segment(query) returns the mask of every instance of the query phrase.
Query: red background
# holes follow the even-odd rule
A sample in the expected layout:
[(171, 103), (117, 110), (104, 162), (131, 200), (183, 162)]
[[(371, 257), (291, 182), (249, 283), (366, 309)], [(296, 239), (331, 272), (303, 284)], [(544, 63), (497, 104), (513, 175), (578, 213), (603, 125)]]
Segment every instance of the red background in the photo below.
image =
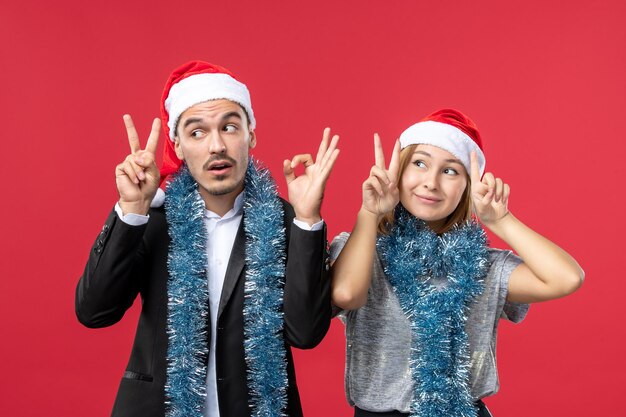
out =
[[(0, 97), (4, 143), (2, 192), (0, 314), (2, 320), (0, 410), (2, 416), (108, 416), (130, 349), (138, 312), (136, 305), (117, 326), (96, 331), (80, 327), (73, 313), (74, 289), (92, 243), (116, 198), (113, 168), (129, 152), (121, 115), (132, 114), (144, 140), (156, 115), (162, 87), (171, 69), (190, 59), (204, 59), (228, 67), (250, 86), (258, 122), (258, 146), (253, 153), (272, 169), (284, 195), (281, 161), (297, 153), (314, 151), (326, 125), (341, 135), (341, 155), (327, 188), (324, 212), (330, 236), (351, 229), (360, 200), (360, 185), (373, 162), (372, 133), (379, 131), (388, 149), (402, 130), (433, 110), (447, 105), (462, 109), (478, 122), (485, 144), (489, 168), (512, 185), (511, 209), (518, 217), (574, 254), (587, 273), (587, 283), (570, 298), (534, 306), (522, 326), (502, 325), (498, 344), (502, 391), (486, 401), (496, 416), (555, 416), (624, 415), (624, 327), (619, 318), (625, 283), (618, 266), (623, 238), (624, 114), (626, 107), (626, 4), (622, 1), (391, 1), (243, 2), (57, 1), (54, 6), (29, 0), (0, 4), (0, 22), (2, 91)], [(343, 326), (335, 321), (327, 338), (316, 350), (295, 353), (305, 413), (310, 417), (351, 415), (343, 394)]]

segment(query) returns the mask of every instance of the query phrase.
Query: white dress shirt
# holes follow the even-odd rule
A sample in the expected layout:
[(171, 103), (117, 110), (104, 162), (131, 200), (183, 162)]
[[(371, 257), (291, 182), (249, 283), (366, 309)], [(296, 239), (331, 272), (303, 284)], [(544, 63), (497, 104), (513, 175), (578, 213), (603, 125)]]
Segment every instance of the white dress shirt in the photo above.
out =
[[(207, 278), (209, 294), (209, 302), (211, 326), (211, 333), (206, 386), (207, 392), (204, 415), (208, 417), (220, 417), (216, 381), (216, 335), (218, 310), (226, 271), (237, 232), (241, 222), (243, 214), (244, 191), (236, 197), (233, 208), (221, 217), (217, 214), (205, 209), (204, 221), (207, 232), (207, 243), (206, 248), (208, 264), (207, 269)], [(149, 216), (140, 215), (131, 213), (124, 215), (118, 203), (115, 207), (115, 210), (122, 221), (130, 225), (137, 226), (148, 222)], [(314, 231), (323, 229), (323, 220), (310, 226), (306, 223), (295, 219), (293, 223), (302, 229)]]

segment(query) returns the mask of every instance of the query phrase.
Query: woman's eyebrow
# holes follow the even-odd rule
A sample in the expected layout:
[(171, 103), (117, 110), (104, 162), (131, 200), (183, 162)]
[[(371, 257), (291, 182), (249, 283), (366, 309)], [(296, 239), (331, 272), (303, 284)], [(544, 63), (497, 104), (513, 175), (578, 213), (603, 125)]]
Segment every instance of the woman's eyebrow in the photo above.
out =
[[(451, 163), (455, 163), (460, 165), (464, 165), (463, 164), (460, 160), (456, 159), (452, 158), (454, 159), (446, 159), (445, 162)], [(421, 154), (432, 158), (432, 155), (422, 150), (417, 150), (413, 153), (416, 154)]]

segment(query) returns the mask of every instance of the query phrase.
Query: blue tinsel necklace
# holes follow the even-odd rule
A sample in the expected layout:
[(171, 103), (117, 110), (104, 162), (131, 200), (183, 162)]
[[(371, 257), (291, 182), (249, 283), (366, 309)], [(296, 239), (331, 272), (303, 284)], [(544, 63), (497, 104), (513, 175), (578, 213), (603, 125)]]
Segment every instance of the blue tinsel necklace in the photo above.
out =
[[(283, 339), (283, 295), (286, 253), (286, 243), (282, 203), (277, 193), (276, 186), (268, 170), (258, 167), (250, 160), (244, 182), (244, 228), (246, 236), (244, 319), (244, 345), (248, 374), (248, 386), (253, 416), (280, 416), (287, 406), (287, 371), (286, 352)], [(167, 187), (165, 206), (171, 240), (168, 258), (168, 346), (167, 359), (168, 365), (165, 389), (167, 417), (202, 417), (206, 392), (209, 304), (209, 298), (206, 271), (207, 260), (206, 247), (207, 232), (203, 221), (205, 205), (198, 191), (198, 185), (184, 165)]]
[[(471, 222), (438, 236), (427, 227), (424, 222), (414, 217), (403, 206), (397, 205), (394, 224), (389, 234), (379, 237), (377, 243), (378, 252), (382, 260), (385, 273), (411, 326), (411, 356), (409, 361), (413, 384), (413, 396), (411, 404), (411, 416), (428, 417), (475, 417), (476, 412), (468, 385), (469, 371), (469, 357), (468, 340), (465, 327), (469, 305), (483, 291), (483, 279), (487, 270), (487, 253), (485, 233), (478, 224)], [(443, 278), (446, 286), (440, 287), (432, 284), (428, 278)]]

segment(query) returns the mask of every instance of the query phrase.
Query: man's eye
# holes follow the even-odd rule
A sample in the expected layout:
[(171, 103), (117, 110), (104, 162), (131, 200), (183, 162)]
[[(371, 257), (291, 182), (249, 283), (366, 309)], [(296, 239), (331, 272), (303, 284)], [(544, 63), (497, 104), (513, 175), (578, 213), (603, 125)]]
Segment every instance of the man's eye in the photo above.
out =
[(199, 130), (193, 130), (190, 134), (191, 137), (194, 138), (198, 138), (202, 136), (203, 135), (203, 131)]
[(237, 126), (236, 126), (232, 124), (227, 124), (229, 125), (225, 125), (223, 129), (224, 131), (229, 133), (233, 133), (237, 131)]

